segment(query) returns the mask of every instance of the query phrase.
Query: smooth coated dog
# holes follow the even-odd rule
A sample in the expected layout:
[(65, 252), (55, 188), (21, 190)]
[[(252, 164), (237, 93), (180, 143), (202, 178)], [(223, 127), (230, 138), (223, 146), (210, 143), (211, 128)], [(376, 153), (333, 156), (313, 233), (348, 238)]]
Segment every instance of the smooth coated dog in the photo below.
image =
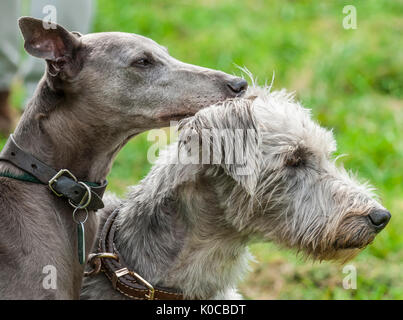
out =
[[(171, 120), (178, 120), (193, 114), (207, 105), (242, 95), (247, 87), (246, 80), (217, 71), (184, 63), (170, 56), (166, 48), (145, 37), (133, 34), (116, 32), (97, 33), (85, 35), (68, 31), (58, 25), (51, 27), (40, 20), (24, 17), (19, 20), (19, 25), (25, 41), (24, 47), (29, 54), (47, 61), (47, 69), (33, 97), (30, 101), (14, 134), (16, 142), (26, 151), (55, 169), (69, 169), (80, 181), (103, 182), (111, 168), (115, 156), (130, 138), (146, 130), (169, 125)], [(65, 200), (57, 198), (47, 186), (1, 177), (0, 185), (0, 299), (74, 299), (79, 297), (83, 268), (77, 261), (77, 243), (76, 226), (72, 219), (72, 208)], [(90, 212), (88, 220), (85, 224), (87, 254), (93, 243), (96, 234), (97, 226), (94, 212)], [(0, 170), (17, 176), (23, 173), (12, 164), (0, 161)], [(56, 286), (45, 285), (51, 275)]]

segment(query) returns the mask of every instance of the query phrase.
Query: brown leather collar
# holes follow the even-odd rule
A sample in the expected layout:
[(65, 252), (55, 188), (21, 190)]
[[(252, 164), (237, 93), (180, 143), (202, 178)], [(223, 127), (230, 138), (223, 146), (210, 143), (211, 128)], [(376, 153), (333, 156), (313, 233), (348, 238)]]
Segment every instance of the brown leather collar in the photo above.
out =
[(78, 181), (76, 177), (69, 171), (65, 169), (58, 171), (52, 168), (25, 151), (17, 145), (12, 135), (11, 134), (0, 154), (0, 160), (6, 161), (11, 163), (20, 169), (36, 178), (40, 183), (48, 185), (51, 191), (58, 197), (64, 197), (68, 199), (70, 204), (79, 205), (83, 199), (87, 197), (88, 190), (91, 190), (91, 200), (86, 208), (89, 210), (97, 210), (103, 208), (104, 206), (102, 199), (104, 193), (107, 186), (107, 180), (100, 184)]
[[(123, 260), (116, 248), (114, 241), (115, 235), (118, 227), (115, 221), (116, 216), (118, 215), (119, 209), (116, 209), (107, 220), (102, 231), (99, 242), (99, 253), (92, 256), (100, 260), (100, 266), (102, 271), (112, 283), (113, 288), (127, 297), (137, 300), (183, 300), (183, 295), (170, 289), (154, 287), (139, 275), (134, 272), (129, 270)], [(109, 259), (105, 257), (109, 255)], [(89, 264), (92, 259), (90, 257)]]

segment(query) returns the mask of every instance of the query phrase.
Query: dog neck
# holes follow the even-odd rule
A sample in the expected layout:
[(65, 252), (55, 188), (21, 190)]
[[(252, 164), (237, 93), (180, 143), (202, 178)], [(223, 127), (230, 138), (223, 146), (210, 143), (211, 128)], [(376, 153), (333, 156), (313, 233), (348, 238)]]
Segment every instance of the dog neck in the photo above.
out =
[[(177, 171), (179, 166), (172, 166), (156, 165), (142, 183), (134, 188), (122, 207), (118, 217), (119, 231), (116, 237), (116, 245), (126, 264), (133, 270), (137, 272), (154, 285), (179, 289), (187, 299), (195, 299), (228, 298), (228, 292), (233, 293), (237, 283), (246, 270), (250, 257), (247, 247), (248, 237), (242, 236), (232, 228), (229, 224), (222, 221), (223, 211), (219, 206), (219, 202), (213, 185), (206, 179), (202, 181), (197, 179), (177, 186), (174, 180), (184, 174)], [(240, 298), (232, 294), (231, 298)], [(163, 179), (160, 177), (172, 177)]]
[(105, 121), (102, 114), (94, 114), (85, 102), (52, 89), (44, 77), (39, 84), (34, 96), (29, 103), (14, 134), (16, 142), (27, 152), (48, 165), (56, 169), (68, 169), (81, 180), (99, 182), (105, 179), (110, 170), (113, 159), (123, 146), (135, 133), (123, 135), (120, 130), (105, 125)]

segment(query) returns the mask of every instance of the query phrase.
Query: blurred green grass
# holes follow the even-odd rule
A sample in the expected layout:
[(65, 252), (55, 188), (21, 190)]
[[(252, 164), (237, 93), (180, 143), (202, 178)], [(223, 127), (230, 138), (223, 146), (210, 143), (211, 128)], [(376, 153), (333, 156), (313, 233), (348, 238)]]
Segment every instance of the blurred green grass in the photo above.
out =
[[(393, 213), (391, 222), (375, 241), (350, 263), (356, 266), (358, 274), (357, 290), (345, 290), (342, 286), (342, 266), (331, 263), (314, 263), (297, 258), (294, 253), (282, 250), (270, 244), (259, 244), (250, 248), (259, 262), (252, 265), (253, 271), (242, 283), (241, 291), (247, 298), (294, 299), (403, 299), (403, 170), (403, 53), (401, 33), (403, 28), (403, 1), (367, 0), (325, 2), (280, 0), (273, 1), (253, 0), (247, 2), (202, 0), (169, 2), (160, 0), (144, 1), (125, 0), (115, 1), (99, 0), (97, 14), (94, 26), (95, 31), (121, 31), (137, 33), (151, 38), (168, 47), (174, 57), (190, 63), (222, 70), (229, 73), (241, 74), (235, 65), (246, 66), (262, 84), (275, 73), (274, 89), (285, 88), (296, 91), (297, 98), (307, 107), (312, 109), (314, 116), (322, 125), (333, 129), (338, 143), (338, 153), (348, 155), (342, 159), (344, 165), (375, 186), (385, 205)], [(127, 186), (135, 184), (146, 175), (150, 167), (145, 156), (150, 143), (145, 133), (132, 140), (119, 154), (109, 177), (111, 190), (123, 195)], [(351, 4), (357, 8), (357, 30), (345, 30), (342, 26), (344, 6)], [(19, 107), (23, 100), (23, 90), (18, 83), (13, 96), (13, 105)]]

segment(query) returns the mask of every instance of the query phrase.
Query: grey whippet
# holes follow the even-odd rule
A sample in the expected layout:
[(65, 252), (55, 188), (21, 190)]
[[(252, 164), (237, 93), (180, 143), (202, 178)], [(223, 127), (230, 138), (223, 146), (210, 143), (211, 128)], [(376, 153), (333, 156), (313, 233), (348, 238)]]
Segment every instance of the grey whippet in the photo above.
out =
[[(14, 140), (26, 152), (57, 170), (68, 169), (81, 181), (101, 182), (105, 180), (116, 155), (129, 139), (139, 133), (152, 128), (168, 126), (171, 120), (178, 120), (193, 114), (207, 105), (243, 94), (247, 86), (246, 81), (225, 73), (180, 62), (169, 55), (166, 49), (150, 39), (138, 35), (118, 32), (98, 33), (83, 35), (68, 31), (58, 25), (53, 28), (44, 28), (43, 21), (24, 16), (18, 22), (25, 41), (25, 49), (30, 55), (47, 60), (47, 69), (26, 109), (14, 134)], [(46, 185), (13, 179), (6, 176), (21, 177), (25, 173), (9, 162), (0, 161), (0, 213), (0, 299), (73, 299), (79, 297), (83, 270), (77, 259), (77, 246), (76, 225), (72, 219), (72, 208), (65, 200), (57, 198)], [(90, 212), (86, 225), (86, 249), (91, 248), (97, 228), (94, 212)], [(57, 286), (49, 288), (43, 283), (48, 271), (54, 269), (57, 273)]]

